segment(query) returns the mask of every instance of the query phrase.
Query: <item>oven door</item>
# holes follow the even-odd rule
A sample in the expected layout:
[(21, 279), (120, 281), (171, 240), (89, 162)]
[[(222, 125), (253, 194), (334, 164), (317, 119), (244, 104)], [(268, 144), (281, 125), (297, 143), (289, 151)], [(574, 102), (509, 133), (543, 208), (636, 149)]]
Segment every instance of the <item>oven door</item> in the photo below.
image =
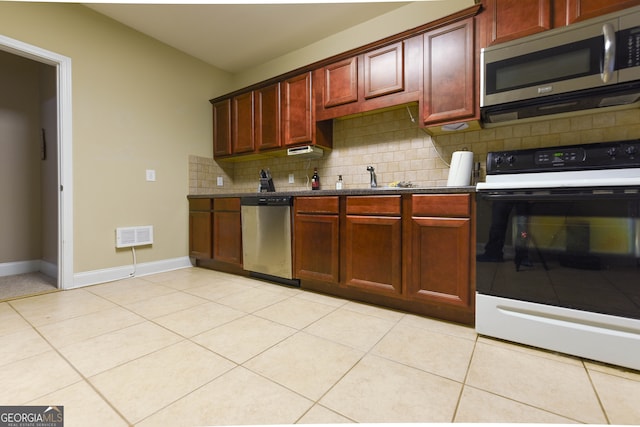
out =
[[(605, 345), (604, 353), (611, 352), (611, 346), (633, 346), (632, 354), (640, 354), (640, 193), (636, 190), (589, 190), (576, 188), (563, 190), (489, 192), (477, 194), (477, 224), (476, 329), (483, 334), (640, 369), (640, 359), (625, 357), (604, 360), (605, 356), (593, 351), (595, 347)], [(612, 338), (626, 338), (620, 343), (608, 342)]]

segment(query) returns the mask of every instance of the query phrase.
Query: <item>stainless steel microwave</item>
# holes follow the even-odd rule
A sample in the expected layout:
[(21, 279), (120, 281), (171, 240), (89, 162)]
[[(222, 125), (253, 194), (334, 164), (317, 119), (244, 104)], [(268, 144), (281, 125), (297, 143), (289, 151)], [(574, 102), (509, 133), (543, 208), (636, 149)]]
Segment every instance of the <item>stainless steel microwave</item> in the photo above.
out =
[(640, 6), (622, 11), (482, 49), (481, 54), (481, 98), (480, 102), (482, 118), (487, 123), (503, 122), (545, 115), (609, 106), (630, 104), (640, 101)]

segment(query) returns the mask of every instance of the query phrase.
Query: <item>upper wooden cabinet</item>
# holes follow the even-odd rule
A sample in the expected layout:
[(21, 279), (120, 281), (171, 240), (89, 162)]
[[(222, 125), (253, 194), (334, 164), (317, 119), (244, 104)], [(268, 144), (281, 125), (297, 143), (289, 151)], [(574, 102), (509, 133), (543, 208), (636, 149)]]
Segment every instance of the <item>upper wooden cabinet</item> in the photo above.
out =
[[(569, 24), (613, 12), (631, 7), (640, 5), (640, 1), (636, 0), (566, 0), (566, 24)], [(561, 4), (565, 2), (559, 1)]]
[(266, 87), (258, 89), (254, 91), (254, 121), (255, 145), (257, 150), (261, 151), (280, 148), (282, 144), (281, 109), (281, 104), (280, 83), (276, 83)]
[(325, 108), (346, 104), (358, 101), (358, 57), (352, 57), (324, 67), (324, 99), (323, 104)]
[(236, 154), (252, 152), (255, 150), (254, 121), (254, 91), (236, 96), (232, 98), (232, 153)]
[(552, 0), (484, 0), (483, 3), (485, 10), (482, 15), (485, 19), (486, 41), (486, 46), (508, 41), (550, 29), (552, 28)]
[(352, 114), (359, 113), (415, 101), (419, 99), (422, 41), (420, 37), (413, 37), (386, 45), (327, 65), (315, 71), (316, 85), (315, 89), (316, 99), (316, 112), (318, 120), (325, 120)]
[(226, 99), (213, 103), (213, 147), (214, 157), (225, 156), (231, 155), (232, 151), (231, 128), (231, 99)]
[(484, 27), (481, 45), (483, 47), (512, 40), (554, 28), (563, 26), (627, 8), (640, 5), (640, 1), (635, 0), (489, 0), (482, 0), (485, 10), (482, 14)]
[(472, 119), (478, 117), (478, 111), (476, 91), (476, 52), (474, 18), (468, 18), (426, 33), (424, 37), (424, 73), (423, 120), (426, 126)]
[(364, 88), (364, 98), (367, 99), (394, 93), (404, 90), (404, 58), (403, 51), (404, 45), (401, 41), (392, 45), (381, 48), (374, 51), (363, 54)]
[(313, 141), (313, 131), (314, 121), (312, 103), (312, 78), (311, 71), (295, 77), (289, 78), (282, 83), (283, 89), (282, 97), (284, 140), (284, 144), (288, 146), (291, 145), (310, 143)]

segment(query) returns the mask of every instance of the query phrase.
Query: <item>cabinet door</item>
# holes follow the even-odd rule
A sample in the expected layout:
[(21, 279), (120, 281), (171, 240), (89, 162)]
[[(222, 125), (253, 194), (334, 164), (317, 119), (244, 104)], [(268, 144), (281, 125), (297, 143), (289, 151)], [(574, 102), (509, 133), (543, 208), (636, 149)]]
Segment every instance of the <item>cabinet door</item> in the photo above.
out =
[(189, 250), (190, 256), (199, 259), (212, 259), (212, 253), (211, 212), (201, 212), (193, 211), (189, 213)]
[(294, 259), (295, 271), (294, 275), (296, 278), (314, 280), (336, 284), (339, 284), (339, 215), (316, 215), (296, 214), (294, 224), (295, 235), (294, 248)]
[(566, 0), (567, 4), (567, 25), (579, 21), (595, 17), (627, 8), (640, 5), (640, 2), (636, 0)]
[(344, 284), (348, 287), (358, 288), (373, 293), (398, 296), (402, 293), (402, 286), (401, 219), (397, 217), (365, 216), (347, 215), (346, 219), (345, 242), (345, 273)]
[(324, 67), (324, 107), (332, 107), (358, 101), (357, 58), (358, 57), (352, 57)]
[(283, 112), (283, 141), (285, 145), (289, 145), (305, 143), (311, 143), (313, 139), (312, 91), (311, 93), (312, 85), (311, 72), (295, 77), (291, 78), (283, 82), (283, 100), (282, 104)]
[(404, 66), (403, 42), (399, 42), (364, 54), (364, 97), (367, 99), (402, 91), (404, 88)]
[(255, 141), (258, 151), (281, 147), (281, 135), (280, 92), (280, 84), (278, 83), (255, 91), (254, 95), (255, 111), (254, 109), (255, 119)]
[(242, 263), (242, 249), (241, 226), (241, 213), (232, 211), (214, 211), (213, 216), (214, 230), (213, 237), (213, 259), (227, 263), (241, 265)]
[(424, 53), (425, 51), (423, 120), (427, 125), (450, 121), (462, 120), (474, 117), (476, 113), (475, 98), (475, 69), (474, 18), (470, 18), (424, 34)]
[(491, 45), (504, 42), (551, 29), (552, 27), (551, 13), (552, 9), (550, 0), (484, 0), (485, 11), (483, 14), (485, 21), (486, 29), (487, 45)]
[(232, 147), (231, 134), (231, 99), (227, 99), (213, 104), (213, 147), (214, 157), (230, 155)]
[(233, 125), (232, 129), (233, 151), (234, 154), (251, 152), (255, 150), (254, 137), (254, 105), (253, 100), (254, 96), (253, 92), (250, 92), (233, 97), (232, 102), (232, 121)]
[(467, 308), (471, 306), (472, 297), (470, 271), (470, 219), (462, 218), (413, 217), (412, 222), (411, 263), (410, 272), (411, 276), (407, 286), (408, 297), (414, 300), (422, 300), (439, 304)]

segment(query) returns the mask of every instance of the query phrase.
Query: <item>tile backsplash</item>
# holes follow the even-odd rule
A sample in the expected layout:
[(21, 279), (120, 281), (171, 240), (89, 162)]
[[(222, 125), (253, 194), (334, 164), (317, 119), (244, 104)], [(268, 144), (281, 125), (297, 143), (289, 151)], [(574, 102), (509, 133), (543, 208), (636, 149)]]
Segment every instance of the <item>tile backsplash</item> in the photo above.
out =
[[(189, 194), (208, 194), (258, 191), (259, 170), (269, 168), (273, 176), (276, 191), (294, 191), (310, 189), (310, 180), (314, 167), (318, 168), (322, 189), (334, 189), (338, 175), (342, 175), (345, 189), (368, 188), (370, 177), (367, 166), (375, 167), (378, 186), (386, 186), (393, 182), (408, 181), (417, 186), (446, 186), (452, 152), (466, 149), (474, 152), (474, 161), (481, 162), (484, 173), (487, 152), (508, 149), (534, 148), (547, 146), (581, 144), (640, 138), (640, 109), (612, 111), (462, 132), (457, 132), (433, 137), (417, 126), (420, 119), (417, 105), (414, 104), (380, 112), (358, 115), (334, 121), (333, 150), (325, 150), (324, 156), (318, 159), (306, 160), (284, 157), (235, 162), (217, 162), (210, 158), (189, 156)], [(217, 186), (217, 177), (222, 177), (223, 186)], [(290, 173), (295, 177), (291, 185), (288, 180)]]

